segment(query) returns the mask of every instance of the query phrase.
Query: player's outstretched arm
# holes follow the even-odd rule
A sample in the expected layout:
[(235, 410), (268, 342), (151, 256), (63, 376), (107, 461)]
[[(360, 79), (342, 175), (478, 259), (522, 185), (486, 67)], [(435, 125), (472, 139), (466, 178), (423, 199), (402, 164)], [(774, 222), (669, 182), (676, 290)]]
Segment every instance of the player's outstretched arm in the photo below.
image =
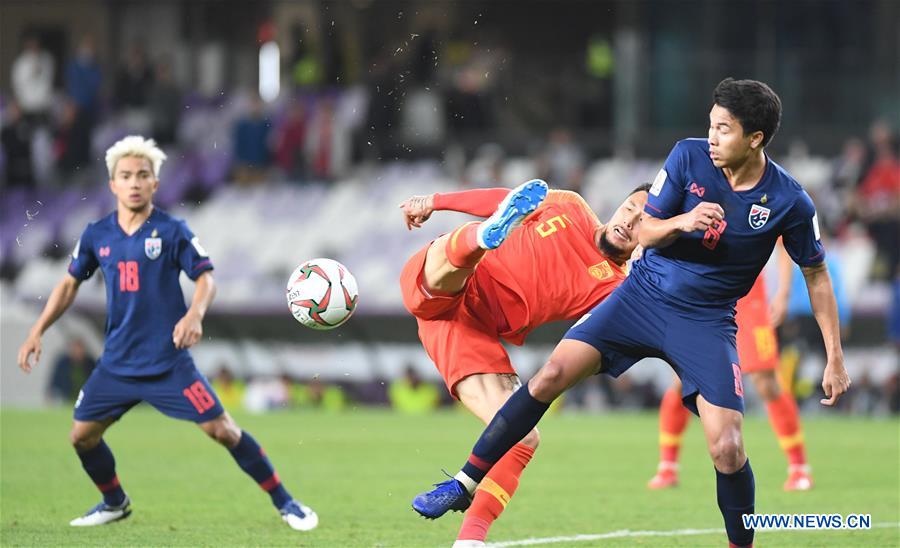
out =
[(202, 321), (215, 295), (216, 289), (215, 282), (211, 272), (207, 271), (197, 277), (195, 291), (191, 305), (184, 317), (177, 323), (173, 331), (173, 343), (177, 349), (189, 348), (198, 342), (202, 334)]
[[(41, 353), (41, 338), (44, 332), (67, 310), (74, 300), (81, 282), (70, 274), (66, 274), (53, 290), (40, 316), (31, 329), (28, 336), (19, 349), (17, 360), (19, 366), (25, 373), (30, 373), (32, 367), (38, 364)], [(31, 354), (34, 354), (33, 364), (31, 360)]]
[(645, 248), (659, 248), (668, 246), (672, 243), (682, 234), (701, 230), (705, 231), (711, 226), (724, 218), (724, 211), (719, 204), (710, 202), (700, 202), (692, 211), (665, 219), (661, 219), (649, 214), (644, 215), (639, 236), (639, 244)]
[(465, 213), (479, 217), (486, 218), (492, 215), (502, 201), (510, 192), (510, 188), (488, 188), (486, 189), (476, 189), (447, 193), (438, 193), (426, 196), (414, 196), (406, 200), (399, 205), (403, 212), (408, 229), (420, 227), (430, 216), (435, 211), (445, 210)]
[(831, 281), (826, 265), (824, 262), (814, 266), (801, 268), (805, 279), (814, 315), (821, 331), (826, 349), (827, 362), (823, 376), (822, 385), (826, 398), (819, 401), (824, 405), (832, 406), (837, 402), (841, 395), (849, 389), (851, 382), (843, 362), (843, 355), (840, 337), (840, 332), (837, 306)]

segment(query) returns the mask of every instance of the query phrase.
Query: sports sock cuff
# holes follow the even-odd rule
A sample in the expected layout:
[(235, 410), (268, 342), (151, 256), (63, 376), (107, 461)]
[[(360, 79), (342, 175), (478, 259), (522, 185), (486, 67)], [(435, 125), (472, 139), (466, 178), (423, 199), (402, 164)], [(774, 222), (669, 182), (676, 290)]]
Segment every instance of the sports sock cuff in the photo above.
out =
[(463, 486), (470, 495), (474, 493), (478, 485), (478, 482), (471, 478), (464, 472), (460, 471), (454, 477), (454, 479), (458, 480)]

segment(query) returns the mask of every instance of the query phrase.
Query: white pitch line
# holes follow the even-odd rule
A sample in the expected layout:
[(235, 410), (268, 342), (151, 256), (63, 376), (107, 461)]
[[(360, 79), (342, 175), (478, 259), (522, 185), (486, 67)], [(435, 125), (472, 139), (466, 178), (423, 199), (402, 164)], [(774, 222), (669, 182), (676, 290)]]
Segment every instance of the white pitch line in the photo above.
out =
[[(724, 534), (726, 530), (719, 528), (713, 529), (686, 529), (663, 531), (633, 531), (628, 529), (599, 534), (584, 534), (569, 536), (534, 538), (512, 541), (495, 542), (487, 544), (488, 547), (497, 548), (546, 544), (552, 544), (564, 542), (581, 542), (620, 538), (668, 536), (688, 536), (710, 534)], [(900, 528), (900, 522), (873, 523), (871, 528)], [(758, 530), (757, 533), (780, 532), (801, 532), (805, 530), (792, 529), (772, 530)], [(808, 529), (807, 531), (830, 531), (826, 529)], [(865, 531), (865, 529), (855, 529), (852, 531)], [(843, 531), (850, 531), (850, 529), (844, 529)]]

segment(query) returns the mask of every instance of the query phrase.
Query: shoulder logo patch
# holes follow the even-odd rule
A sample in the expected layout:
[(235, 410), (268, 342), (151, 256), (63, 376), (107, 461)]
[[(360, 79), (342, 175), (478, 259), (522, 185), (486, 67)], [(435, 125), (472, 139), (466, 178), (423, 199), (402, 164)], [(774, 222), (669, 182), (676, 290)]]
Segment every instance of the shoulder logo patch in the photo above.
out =
[(667, 173), (665, 169), (661, 169), (654, 180), (649, 192), (652, 196), (659, 196), (667, 178)]

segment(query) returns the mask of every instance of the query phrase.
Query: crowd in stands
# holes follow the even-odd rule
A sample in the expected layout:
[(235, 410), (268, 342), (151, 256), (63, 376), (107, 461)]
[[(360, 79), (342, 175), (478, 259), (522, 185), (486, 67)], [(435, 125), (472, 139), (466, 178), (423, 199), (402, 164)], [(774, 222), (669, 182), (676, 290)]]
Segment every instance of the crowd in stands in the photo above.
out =
[[(202, 215), (208, 197), (224, 196), (223, 189), (301, 188), (346, 186), (360, 172), (369, 172), (363, 192), (385, 202), (373, 183), (387, 184), (391, 162), (405, 160), (430, 166), (421, 170), (425, 181), (441, 180), (460, 188), (515, 184), (523, 177), (541, 176), (555, 187), (581, 191), (591, 203), (612, 204), (608, 183), (628, 178), (627, 187), (650, 179), (660, 160), (593, 159), (571, 128), (558, 126), (536, 140), (528, 150), (507, 151), (500, 143), (485, 142), (474, 150), (461, 147), (453, 136), (490, 127), (498, 123), (492, 104), (498, 65), (503, 62), (502, 48), (453, 41), (443, 50), (450, 59), (463, 59), (438, 73), (434, 35), (413, 36), (403, 47), (384, 49), (363, 81), (339, 87), (323, 85), (334, 79), (312, 53), (299, 47), (288, 61), (287, 84), (278, 100), (265, 104), (254, 90), (234, 90), (211, 95), (181, 88), (176, 81), (170, 56), (152, 57), (137, 43), (111, 71), (98, 61), (94, 39), (84, 35), (66, 60), (54, 58), (35, 36), (27, 36), (9, 74), (12, 94), (0, 98), (0, 172), (2, 176), (0, 278), (16, 281), (27, 261), (40, 255), (63, 259), (86, 218), (109, 207), (103, 154), (109, 144), (134, 132), (154, 137), (169, 155), (157, 200), (162, 207), (202, 204), (196, 211)], [(833, 256), (856, 250), (861, 240), (874, 250), (874, 258), (864, 260), (865, 283), (887, 288), (877, 306), (888, 309), (888, 343), (900, 350), (900, 154), (897, 127), (876, 119), (867, 135), (850, 137), (834, 160), (811, 154), (802, 143), (792, 143), (786, 154), (775, 157), (807, 187), (817, 205), (823, 236), (828, 242), (833, 278), (847, 278), (847, 257), (833, 261)], [(395, 384), (357, 394), (354, 388), (283, 378), (273, 381), (251, 380), (245, 388), (257, 408), (320, 406), (338, 410), (352, 401), (394, 402), (398, 408), (418, 409), (436, 405), (434, 396), (418, 392), (423, 383), (413, 371)], [(898, 409), (896, 374), (885, 384), (860, 382), (859, 396), (844, 405), (866, 410)], [(86, 358), (73, 348), (54, 376), (52, 399), (67, 397), (85, 374)], [(652, 406), (655, 396), (644, 387), (611, 385), (600, 388), (611, 405)], [(35, 253), (17, 249), (22, 226), (52, 224)], [(312, 204), (324, 202), (323, 191), (314, 189), (303, 195)], [(812, 318), (806, 303), (795, 305), (793, 317)], [(66, 215), (83, 201), (93, 208), (88, 214)], [(799, 329), (788, 323), (785, 344)], [(429, 183), (413, 187), (417, 193), (435, 186)], [(223, 390), (229, 394), (228, 375), (222, 374)], [(329, 240), (339, 254), (343, 242)], [(849, 305), (841, 320), (849, 326)], [(384, 296), (367, 294), (369, 304)], [(392, 241), (394, 256), (404, 252)], [(245, 263), (240, 276), (251, 275)]]

